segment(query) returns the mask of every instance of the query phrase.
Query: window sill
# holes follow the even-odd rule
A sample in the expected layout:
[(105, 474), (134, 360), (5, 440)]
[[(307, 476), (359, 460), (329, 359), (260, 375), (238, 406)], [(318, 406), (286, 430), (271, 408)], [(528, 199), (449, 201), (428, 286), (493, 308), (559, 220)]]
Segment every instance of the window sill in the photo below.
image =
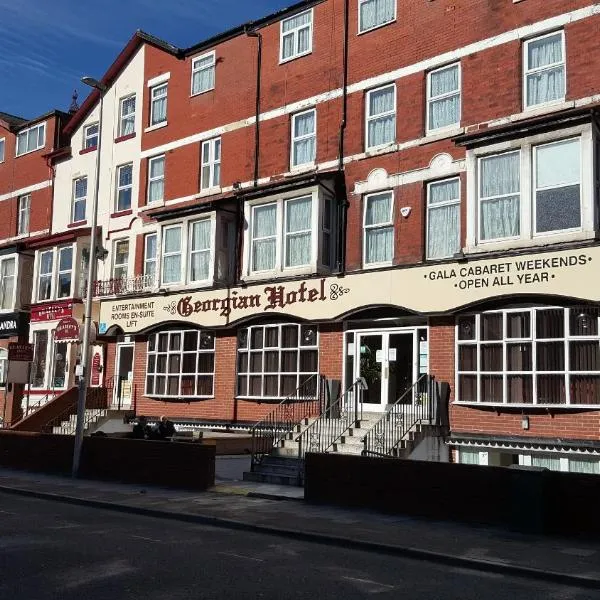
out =
[(520, 412), (526, 409), (541, 410), (551, 412), (559, 410), (573, 410), (580, 411), (588, 409), (591, 410), (600, 410), (600, 405), (596, 404), (546, 404), (502, 403), (483, 402), (461, 401), (456, 400), (451, 403), (460, 406), (475, 408), (480, 407), (484, 408), (505, 409), (516, 409)]
[(136, 133), (134, 131), (133, 133), (121, 136), (114, 139), (114, 144), (119, 143), (132, 139), (136, 137)]
[(559, 110), (572, 103), (567, 102), (564, 97), (559, 99), (549, 102), (532, 105), (523, 107), (523, 112), (527, 113), (529, 117), (534, 113), (538, 112), (541, 114), (548, 111), (548, 109)]
[(184, 283), (160, 283), (155, 286), (159, 293), (165, 292), (166, 293), (176, 293), (187, 292), (195, 290), (208, 288), (214, 285), (214, 280), (205, 280), (201, 281)]
[(425, 137), (421, 139), (421, 144), (426, 144), (460, 135), (465, 132), (465, 128), (459, 125), (446, 128), (427, 131)]
[(361, 31), (360, 28), (357, 32), (357, 36), (360, 36), (368, 33), (397, 22), (397, 18), (393, 18), (395, 19), (386, 22), (367, 29)]
[(302, 276), (316, 275), (320, 272), (316, 265), (310, 265), (296, 268), (287, 268), (283, 270), (275, 270), (247, 273), (243, 278), (243, 282), (251, 282), (275, 279), (277, 280)]
[(204, 197), (218, 194), (222, 193), (222, 187), (210, 187), (212, 188), (207, 188), (200, 191), (199, 196), (200, 197)]
[(482, 242), (475, 244), (468, 244), (464, 249), (464, 254), (472, 255), (476, 255), (499, 251), (532, 248), (533, 249), (543, 247), (551, 246), (555, 244), (590, 240), (595, 239), (596, 235), (595, 231), (576, 231), (578, 232), (558, 233), (524, 239), (511, 239), (498, 241)]
[(289, 176), (293, 176), (313, 171), (317, 169), (316, 162), (312, 162), (304, 164), (290, 167)]
[(373, 263), (367, 264), (363, 264), (362, 269), (364, 270), (368, 270), (384, 268), (393, 266), (393, 261), (389, 261), (387, 262)]
[(79, 151), (79, 154), (82, 155), (87, 154), (93, 152), (97, 150), (97, 146), (90, 146), (92, 147), (85, 148)]
[(215, 396), (214, 395), (208, 396), (164, 396), (152, 394), (148, 394), (144, 393), (145, 397), (155, 400), (160, 401), (176, 403), (187, 403), (197, 401), (214, 400)]
[(166, 127), (168, 124), (167, 120), (154, 125), (148, 126), (144, 131), (145, 133), (157, 130)]
[(286, 58), (284, 58), (280, 57), (279, 64), (281, 65), (286, 64), (298, 59), (309, 55), (312, 54), (312, 47), (311, 49), (305, 52)]
[(21, 153), (22, 154), (17, 154), (16, 153), (15, 158), (19, 158), (19, 157), (34, 153), (35, 152), (42, 150), (46, 146), (41, 146), (43, 147), (36, 148), (36, 149)]
[(87, 225), (87, 220), (80, 220), (82, 221), (78, 221), (70, 223), (66, 226), (69, 228), (76, 228), (81, 227)]
[(286, 398), (282, 397), (261, 397), (239, 396), (235, 396), (236, 399), (239, 400), (261, 404), (279, 404)]
[(200, 96), (215, 90), (215, 89), (213, 86), (212, 88), (194, 93), (193, 92), (190, 94), (190, 98), (192, 98)]
[(119, 211), (111, 214), (109, 218), (117, 218), (131, 215), (133, 214), (133, 210), (132, 209), (128, 209), (128, 210)]
[(398, 149), (398, 145), (396, 141), (383, 145), (369, 148), (365, 149), (364, 155), (366, 159), (367, 158), (384, 154), (396, 151)]

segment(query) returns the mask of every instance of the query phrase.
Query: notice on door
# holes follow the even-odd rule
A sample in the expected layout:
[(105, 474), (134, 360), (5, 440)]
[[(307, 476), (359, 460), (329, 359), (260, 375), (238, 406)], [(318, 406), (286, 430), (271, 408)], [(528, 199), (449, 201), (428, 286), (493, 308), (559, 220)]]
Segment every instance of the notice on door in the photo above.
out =
[(395, 362), (397, 359), (397, 349), (395, 348), (389, 348), (388, 353), (388, 360), (391, 362)]

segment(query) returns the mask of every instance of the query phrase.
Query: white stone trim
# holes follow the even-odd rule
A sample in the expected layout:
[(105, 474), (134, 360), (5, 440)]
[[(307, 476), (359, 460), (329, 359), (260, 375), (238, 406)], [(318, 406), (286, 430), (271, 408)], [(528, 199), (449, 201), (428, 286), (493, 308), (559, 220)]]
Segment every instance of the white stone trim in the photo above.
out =
[(171, 74), (170, 72), (166, 72), (151, 79), (147, 81), (147, 86), (148, 88), (153, 87), (162, 83), (167, 82), (170, 78)]
[(52, 180), (47, 180), (27, 187), (12, 191), (8, 193), (0, 195), (0, 201), (9, 200), (16, 197), (27, 194), (44, 189), (52, 186)]

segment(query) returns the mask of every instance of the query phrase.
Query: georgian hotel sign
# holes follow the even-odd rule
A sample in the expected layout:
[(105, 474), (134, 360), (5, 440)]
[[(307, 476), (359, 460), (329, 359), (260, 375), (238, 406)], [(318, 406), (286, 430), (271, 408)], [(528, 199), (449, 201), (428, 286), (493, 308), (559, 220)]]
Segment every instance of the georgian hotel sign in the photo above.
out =
[(206, 291), (183, 292), (141, 298), (106, 301), (101, 304), (100, 333), (106, 333), (112, 326), (117, 326), (127, 333), (139, 332), (164, 322), (186, 323), (209, 327), (227, 326), (250, 316), (278, 314), (310, 320), (330, 320), (369, 306), (392, 306), (423, 314), (443, 313), (495, 297), (531, 294), (568, 297), (583, 300), (600, 301), (600, 283), (597, 276), (597, 268), (600, 264), (600, 246), (584, 249), (482, 260), (472, 259), (467, 262), (457, 262), (411, 268), (400, 268), (347, 275), (343, 277), (327, 277)]

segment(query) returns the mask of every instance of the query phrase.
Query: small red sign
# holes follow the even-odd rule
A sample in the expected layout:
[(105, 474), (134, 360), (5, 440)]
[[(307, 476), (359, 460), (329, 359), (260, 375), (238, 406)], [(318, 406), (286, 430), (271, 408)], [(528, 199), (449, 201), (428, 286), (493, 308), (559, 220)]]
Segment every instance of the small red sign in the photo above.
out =
[(93, 356), (92, 362), (91, 381), (91, 386), (99, 386), (100, 384), (101, 361), (101, 357), (99, 352), (95, 352)]
[(31, 309), (31, 322), (50, 321), (60, 319), (64, 317), (72, 316), (73, 308), (73, 302), (60, 303), (34, 306)]
[(14, 342), (8, 345), (8, 361), (29, 362), (33, 362), (33, 344), (25, 343), (18, 343)]
[(72, 317), (64, 317), (59, 322), (54, 332), (54, 340), (58, 342), (73, 341), (79, 341), (79, 323)]

